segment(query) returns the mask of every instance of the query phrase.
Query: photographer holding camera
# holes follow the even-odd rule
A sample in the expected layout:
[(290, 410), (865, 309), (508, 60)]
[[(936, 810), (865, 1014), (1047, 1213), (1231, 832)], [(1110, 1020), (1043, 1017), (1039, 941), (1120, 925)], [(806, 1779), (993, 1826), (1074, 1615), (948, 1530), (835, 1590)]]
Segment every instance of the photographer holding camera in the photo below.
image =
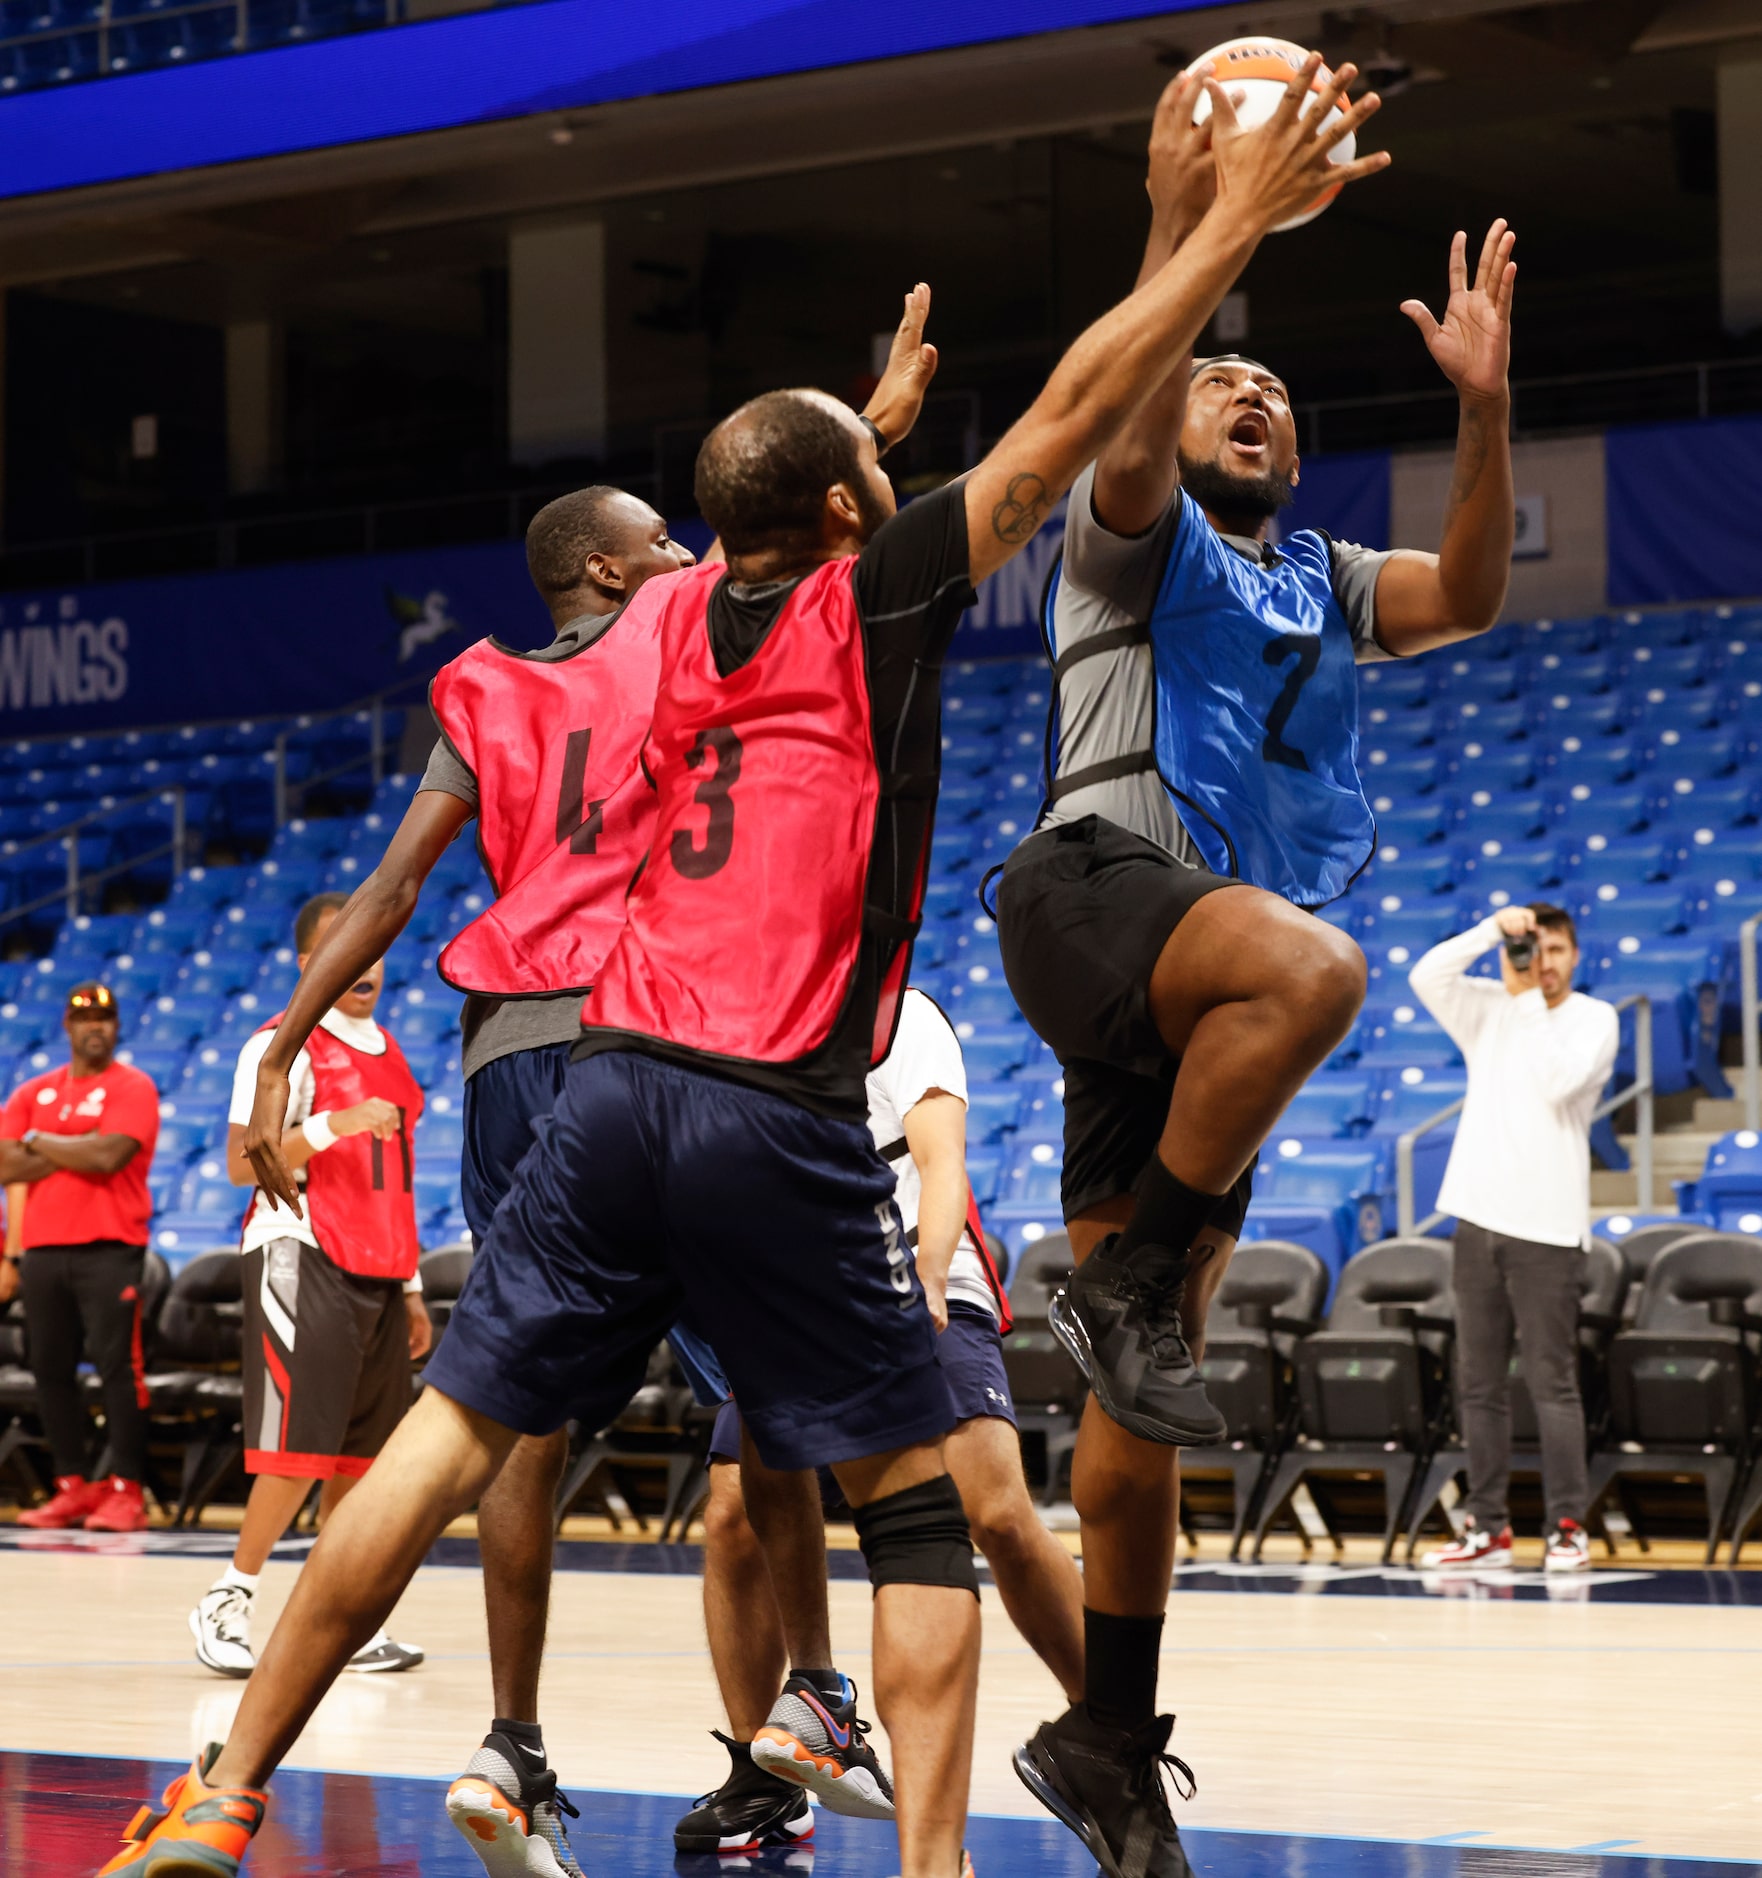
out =
[[(1466, 1527), (1457, 1541), (1425, 1556), (1428, 1567), (1485, 1569), (1509, 1566), (1510, 1368), (1514, 1336), (1539, 1423), (1547, 1532), (1546, 1570), (1588, 1569), (1586, 1437), (1578, 1377), (1577, 1330), (1583, 1255), (1589, 1236), (1589, 1133), (1591, 1118), (1616, 1057), (1619, 1023), (1613, 1006), (1571, 989), (1579, 955), (1573, 920), (1562, 908), (1540, 903), (1509, 907), (1427, 952), (1409, 974), (1412, 990), (1462, 1051), (1469, 1085), (1438, 1204), (1458, 1220), (1454, 1258), (1461, 1420), (1469, 1471)], [(1494, 945), (1502, 945), (1501, 982), (1467, 976), (1471, 967)]]

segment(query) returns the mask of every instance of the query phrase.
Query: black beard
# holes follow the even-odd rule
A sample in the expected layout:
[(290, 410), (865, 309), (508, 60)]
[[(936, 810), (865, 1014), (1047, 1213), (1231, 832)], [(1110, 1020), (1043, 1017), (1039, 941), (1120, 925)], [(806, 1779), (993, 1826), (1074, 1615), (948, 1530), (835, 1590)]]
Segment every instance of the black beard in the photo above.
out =
[(1183, 489), (1203, 510), (1231, 522), (1247, 523), (1246, 527), (1224, 531), (1253, 534), (1259, 526), (1290, 505), (1294, 495), (1288, 478), (1271, 469), (1247, 477), (1226, 472), (1217, 458), (1206, 461), (1193, 460), (1182, 454), (1177, 459)]

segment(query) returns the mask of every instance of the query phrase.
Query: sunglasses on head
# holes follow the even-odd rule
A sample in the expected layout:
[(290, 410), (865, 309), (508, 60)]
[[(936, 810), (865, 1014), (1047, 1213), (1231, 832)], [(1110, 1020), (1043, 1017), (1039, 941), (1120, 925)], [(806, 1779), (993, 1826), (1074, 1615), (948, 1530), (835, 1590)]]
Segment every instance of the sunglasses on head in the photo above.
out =
[(106, 989), (91, 992), (76, 992), (70, 995), (68, 1002), (68, 1012), (93, 1013), (106, 1016), (115, 1015), (115, 1000)]

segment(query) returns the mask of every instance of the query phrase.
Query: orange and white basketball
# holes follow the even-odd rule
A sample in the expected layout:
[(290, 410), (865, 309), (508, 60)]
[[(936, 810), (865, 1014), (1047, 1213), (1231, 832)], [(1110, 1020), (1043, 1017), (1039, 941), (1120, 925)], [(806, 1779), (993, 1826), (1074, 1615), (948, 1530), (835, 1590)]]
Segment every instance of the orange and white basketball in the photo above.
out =
[[(1305, 49), (1289, 41), (1271, 37), (1244, 37), (1219, 44), (1195, 60), (1188, 70), (1199, 71), (1210, 61), (1214, 77), (1224, 86), (1244, 127), (1264, 123), (1273, 113), (1308, 55)], [(1302, 212), (1277, 225), (1275, 233), (1297, 228), (1316, 218), (1335, 199), (1343, 185), (1336, 184), (1320, 193)], [(1351, 162), (1355, 154), (1355, 138), (1349, 134), (1330, 154), (1335, 164)], [(1212, 110), (1210, 94), (1202, 92), (1195, 109), (1194, 123), (1205, 122)], [(1332, 78), (1326, 66), (1319, 69), (1312, 83), (1312, 92), (1320, 92)], [(1329, 113), (1328, 122), (1336, 122), (1341, 114), (1337, 107)]]

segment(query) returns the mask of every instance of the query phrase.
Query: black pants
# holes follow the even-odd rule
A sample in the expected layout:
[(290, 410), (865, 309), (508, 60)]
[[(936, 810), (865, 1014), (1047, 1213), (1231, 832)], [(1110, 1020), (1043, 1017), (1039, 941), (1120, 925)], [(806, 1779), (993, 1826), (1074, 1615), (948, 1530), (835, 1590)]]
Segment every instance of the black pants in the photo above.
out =
[(97, 1242), (78, 1246), (31, 1248), (22, 1262), (22, 1295), (28, 1327), (31, 1367), (37, 1383), (41, 1417), (50, 1444), (56, 1476), (90, 1477), (92, 1428), (78, 1377), (80, 1363), (90, 1360), (100, 1376), (110, 1452), (110, 1472), (137, 1482), (144, 1477), (148, 1428), (140, 1314), (145, 1248), (112, 1242)]
[(1579, 1385), (1577, 1331), (1584, 1255), (1580, 1249), (1525, 1241), (1492, 1232), (1464, 1221), (1455, 1235), (1454, 1286), (1456, 1296), (1461, 1425), (1469, 1463), (1469, 1491), (1465, 1509), (1482, 1528), (1498, 1533), (1508, 1522), (1508, 1493), (1511, 1459), (1510, 1369), (1515, 1336), (1521, 1369), (1536, 1408), (1548, 1530), (1564, 1517), (1583, 1522), (1588, 1494), (1585, 1423)]

